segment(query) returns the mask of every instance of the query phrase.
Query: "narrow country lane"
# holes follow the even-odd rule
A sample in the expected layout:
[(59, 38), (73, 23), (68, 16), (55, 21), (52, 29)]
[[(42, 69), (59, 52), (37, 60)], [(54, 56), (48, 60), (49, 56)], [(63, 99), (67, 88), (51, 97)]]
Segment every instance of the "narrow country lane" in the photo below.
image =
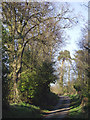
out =
[(67, 114), (69, 109), (71, 108), (69, 108), (70, 102), (70, 98), (67, 96), (60, 96), (60, 98), (59, 102), (55, 107), (53, 111), (49, 111), (47, 115), (46, 114), (44, 119), (49, 118), (60, 118), (60, 119), (64, 118)]

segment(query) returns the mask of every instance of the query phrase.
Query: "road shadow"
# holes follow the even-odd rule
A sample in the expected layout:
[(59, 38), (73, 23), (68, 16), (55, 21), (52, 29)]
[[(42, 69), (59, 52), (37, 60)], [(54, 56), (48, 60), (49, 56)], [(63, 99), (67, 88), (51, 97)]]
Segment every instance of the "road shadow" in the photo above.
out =
[(67, 96), (60, 96), (59, 95), (60, 99), (57, 105), (55, 106), (54, 110), (50, 111), (46, 113), (44, 113), (44, 118), (64, 118), (70, 109), (69, 107), (70, 105), (70, 98)]

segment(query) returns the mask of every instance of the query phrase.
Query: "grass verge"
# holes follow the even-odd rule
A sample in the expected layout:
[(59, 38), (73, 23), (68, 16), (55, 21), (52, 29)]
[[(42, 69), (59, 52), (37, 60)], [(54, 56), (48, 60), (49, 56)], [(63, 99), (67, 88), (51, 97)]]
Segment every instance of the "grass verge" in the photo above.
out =
[(79, 96), (80, 95), (69, 95), (69, 96), (71, 99), (70, 104), (70, 108), (67, 118), (77, 119), (81, 119), (86, 120), (88, 119), (88, 107), (86, 106), (82, 106), (81, 104), (81, 100)]
[(33, 105), (22, 103), (18, 104), (11, 104), (7, 110), (4, 109), (3, 112), (2, 117), (5, 118), (41, 118), (42, 116), (41, 111), (40, 113), (40, 108)]

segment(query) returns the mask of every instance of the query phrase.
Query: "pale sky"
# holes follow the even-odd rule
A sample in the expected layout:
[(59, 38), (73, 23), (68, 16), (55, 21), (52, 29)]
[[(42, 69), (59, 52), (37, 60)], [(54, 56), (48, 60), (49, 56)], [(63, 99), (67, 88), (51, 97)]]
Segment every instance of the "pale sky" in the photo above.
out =
[[(75, 16), (73, 15), (77, 16), (78, 20), (77, 18), (78, 24), (77, 25), (73, 25), (73, 27), (69, 29), (65, 30), (66, 34), (66, 36), (70, 36), (68, 37), (67, 38), (67, 42), (66, 46), (62, 46), (62, 49), (60, 50), (65, 50), (66, 49), (70, 51), (71, 55), (71, 57), (73, 57), (74, 51), (79, 49), (77, 43), (76, 45), (76, 41), (78, 43), (80, 40), (82, 35), (81, 30), (85, 25), (85, 24), (88, 20), (88, 8), (84, 6), (89, 4), (87, 3), (89, 2), (67, 2), (70, 4), (70, 8), (75, 10), (73, 10), (73, 13), (71, 13), (71, 17), (72, 15)], [(58, 7), (60, 3), (61, 2), (57, 2), (57, 7), (56, 5), (57, 8), (57, 12), (58, 10), (59, 12)]]
[(69, 50), (71, 53), (72, 58), (73, 56), (74, 50), (78, 50), (78, 47), (76, 43), (77, 42), (81, 39), (81, 34), (82, 36), (81, 30), (84, 26), (84, 25), (88, 20), (88, 8), (83, 5), (83, 4), (87, 4), (85, 5), (89, 4), (87, 2), (85, 3), (78, 2), (76, 3), (77, 2), (74, 2), (70, 3), (71, 7), (74, 8), (74, 12), (77, 16), (78, 13), (78, 17), (80, 17), (78, 25), (75, 26), (69, 30), (68, 28), (67, 33), (70, 37), (70, 42), (66, 47), (65, 49)]
[[(71, 12), (71, 16), (74, 15), (72, 16), (77, 16), (78, 20), (78, 24), (77, 25), (73, 25), (73, 27), (66, 30), (65, 29), (67, 41), (66, 40), (67, 43), (65, 47), (65, 45), (61, 47), (60, 45), (60, 49), (58, 49), (58, 51), (56, 54), (55, 60), (57, 60), (58, 53), (60, 52), (60, 50), (69, 50), (72, 58), (74, 55), (75, 50), (78, 50), (79, 48), (77, 44), (80, 40), (82, 37), (81, 38), (82, 34), (81, 30), (85, 25), (85, 24), (88, 20), (88, 8), (83, 5), (88, 5), (88, 2), (83, 2), (85, 3), (81, 2), (68, 2), (70, 5), (70, 9), (74, 9), (73, 12), (72, 14)], [(57, 2), (56, 6), (57, 10), (58, 13), (59, 10), (59, 6), (61, 2)], [(58, 65), (58, 60), (57, 63)]]

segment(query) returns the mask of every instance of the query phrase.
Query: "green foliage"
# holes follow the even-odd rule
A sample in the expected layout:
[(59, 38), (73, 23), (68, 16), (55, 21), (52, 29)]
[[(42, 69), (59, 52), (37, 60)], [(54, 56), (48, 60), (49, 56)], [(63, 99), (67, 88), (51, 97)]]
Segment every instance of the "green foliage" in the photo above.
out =
[(21, 95), (21, 99), (26, 102), (29, 102), (30, 103), (32, 98), (34, 97), (35, 92), (37, 85), (38, 85), (36, 81), (37, 77), (37, 75), (35, 71), (31, 72), (27, 71), (29, 72), (24, 72), (26, 73), (22, 72), (21, 77), (20, 84), (19, 82), (19, 87), (18, 88), (20, 89)]
[[(35, 94), (34, 101), (35, 103), (40, 105), (41, 104), (41, 107), (44, 103), (44, 101), (46, 101), (45, 97), (47, 96), (50, 91), (50, 83), (55, 81), (56, 77), (53, 73), (54, 71), (54, 69), (52, 67), (52, 63), (46, 62), (44, 62), (41, 67), (38, 68), (37, 75), (38, 73), (37, 79), (38, 85), (37, 90)], [(41, 102), (40, 101), (41, 99)]]
[(53, 83), (56, 79), (56, 76), (53, 74), (54, 70), (52, 67), (53, 63), (46, 62), (42, 62), (44, 63), (36, 69), (35, 67), (34, 69), (31, 73), (29, 69), (26, 71), (22, 72), (21, 76), (21, 80), (20, 80), (18, 89), (20, 90), (21, 99), (25, 102), (32, 103), (32, 102), (37, 105), (41, 105), (41, 106), (43, 105), (45, 100), (47, 100), (44, 98), (48, 96), (48, 94), (46, 93), (50, 92), (50, 86), (49, 86), (52, 81)]
[(76, 67), (77, 73), (76, 71), (77, 77), (74, 83), (74, 87), (78, 93), (80, 90), (80, 96), (83, 97), (88, 97), (89, 93), (88, 88), (88, 83), (89, 79), (88, 74), (88, 66), (89, 68), (88, 63), (88, 52), (84, 49), (76, 51), (75, 58)]
[(58, 57), (59, 62), (61, 59), (66, 60), (67, 60), (71, 59), (70, 52), (66, 50), (64, 51), (62, 51), (58, 54), (60, 54)]

